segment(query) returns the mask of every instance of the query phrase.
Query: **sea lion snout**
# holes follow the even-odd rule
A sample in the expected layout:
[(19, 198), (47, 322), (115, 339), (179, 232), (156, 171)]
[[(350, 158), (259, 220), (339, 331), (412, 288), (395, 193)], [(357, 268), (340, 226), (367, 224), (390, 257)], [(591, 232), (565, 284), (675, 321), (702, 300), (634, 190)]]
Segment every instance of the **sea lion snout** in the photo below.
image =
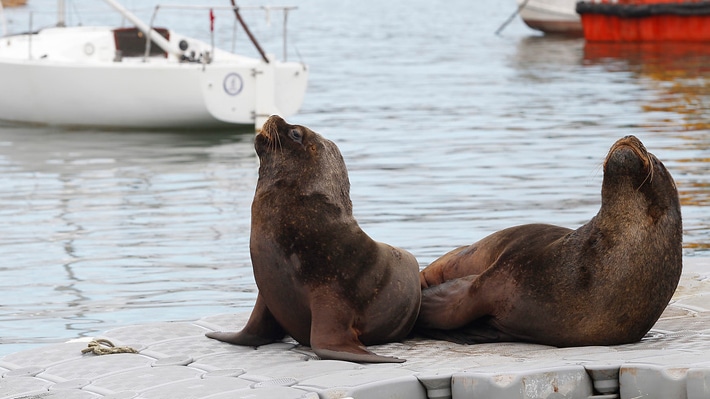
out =
[(258, 134), (265, 137), (269, 142), (276, 140), (278, 135), (279, 127), (287, 124), (284, 119), (277, 115), (271, 115), (264, 124)]
[[(617, 140), (611, 148), (604, 162), (604, 172), (618, 173), (622, 168), (632, 173), (637, 172), (652, 173), (652, 163), (648, 152), (640, 140), (633, 135), (629, 135)], [(609, 170), (611, 165), (615, 171)], [(634, 170), (639, 168), (642, 170)]]

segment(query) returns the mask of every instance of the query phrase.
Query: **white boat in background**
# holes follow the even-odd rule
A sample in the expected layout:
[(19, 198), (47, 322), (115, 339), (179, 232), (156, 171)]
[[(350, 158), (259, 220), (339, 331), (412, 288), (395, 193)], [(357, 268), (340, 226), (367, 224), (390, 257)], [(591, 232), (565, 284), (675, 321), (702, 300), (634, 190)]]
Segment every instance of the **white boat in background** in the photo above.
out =
[[(0, 37), (0, 120), (53, 126), (140, 128), (190, 128), (227, 126), (231, 124), (255, 124), (257, 130), (271, 114), (292, 115), (298, 111), (303, 101), (307, 85), (308, 68), (300, 62), (278, 61), (264, 53), (254, 40), (262, 59), (238, 55), (165, 28), (155, 28), (144, 23), (114, 0), (104, 0), (136, 27), (87, 26), (65, 27), (61, 10), (57, 26), (30, 33)], [(213, 6), (171, 6), (159, 5), (155, 10), (171, 7), (208, 10), (233, 7)], [(286, 13), (294, 7), (270, 7)], [(251, 38), (247, 25), (242, 25)], [(235, 15), (243, 22), (236, 8)]]
[(576, 12), (576, 4), (578, 0), (517, 0), (520, 17), (530, 28), (551, 34), (583, 35), (580, 16)]

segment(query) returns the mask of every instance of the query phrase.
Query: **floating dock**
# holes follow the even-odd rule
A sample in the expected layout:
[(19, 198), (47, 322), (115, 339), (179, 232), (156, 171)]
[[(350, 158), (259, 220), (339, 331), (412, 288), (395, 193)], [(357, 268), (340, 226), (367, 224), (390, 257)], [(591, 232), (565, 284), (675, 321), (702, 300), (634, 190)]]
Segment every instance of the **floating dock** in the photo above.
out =
[(654, 327), (641, 342), (627, 345), (561, 348), (521, 343), (465, 345), (419, 338), (370, 347), (375, 353), (408, 359), (402, 364), (363, 364), (319, 359), (309, 348), (289, 340), (255, 348), (234, 346), (206, 338), (204, 333), (214, 330), (237, 330), (246, 323), (248, 313), (208, 316), (195, 321), (167, 322), (128, 326), (108, 331), (102, 336), (117, 346), (131, 347), (139, 352), (101, 355), (81, 352), (87, 348), (87, 340), (77, 340), (15, 353), (0, 358), (0, 398), (123, 399), (176, 399), (276, 398), (280, 399), (393, 398), (474, 398), (478, 399), (539, 398), (605, 399), (615, 398), (710, 399), (710, 258), (685, 258), (683, 276), (672, 302)]

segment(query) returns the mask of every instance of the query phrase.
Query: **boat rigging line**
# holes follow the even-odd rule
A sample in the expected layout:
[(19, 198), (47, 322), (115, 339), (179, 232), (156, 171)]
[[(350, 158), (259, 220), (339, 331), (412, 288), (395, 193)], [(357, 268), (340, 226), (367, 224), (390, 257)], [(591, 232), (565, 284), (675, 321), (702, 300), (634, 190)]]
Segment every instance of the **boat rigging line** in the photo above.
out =
[(495, 31), (495, 35), (499, 35), (505, 27), (511, 23), (512, 21), (520, 12), (527, 4), (530, 0), (525, 0), (524, 2), (519, 5), (514, 13)]
[(0, 23), (2, 26), (1, 36), (6, 36), (7, 34), (7, 22), (5, 18), (3, 4), (2, 6), (2, 1), (0, 0)]
[(239, 7), (236, 5), (235, 0), (231, 0), (231, 4), (232, 4), (235, 16), (241, 25), (261, 56), (265, 63), (269, 63), (269, 60), (264, 51), (259, 44), (242, 18), (239, 11)]

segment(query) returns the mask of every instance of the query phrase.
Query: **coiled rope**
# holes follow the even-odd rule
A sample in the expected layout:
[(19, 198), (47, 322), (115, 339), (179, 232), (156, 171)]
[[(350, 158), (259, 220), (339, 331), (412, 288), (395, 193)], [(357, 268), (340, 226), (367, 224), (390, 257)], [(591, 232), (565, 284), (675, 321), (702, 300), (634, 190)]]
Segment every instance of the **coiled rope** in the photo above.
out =
[(132, 348), (127, 346), (117, 347), (110, 341), (106, 339), (95, 339), (88, 343), (88, 347), (82, 350), (82, 354), (93, 353), (96, 355), (101, 355), (121, 353), (138, 353), (138, 351)]

